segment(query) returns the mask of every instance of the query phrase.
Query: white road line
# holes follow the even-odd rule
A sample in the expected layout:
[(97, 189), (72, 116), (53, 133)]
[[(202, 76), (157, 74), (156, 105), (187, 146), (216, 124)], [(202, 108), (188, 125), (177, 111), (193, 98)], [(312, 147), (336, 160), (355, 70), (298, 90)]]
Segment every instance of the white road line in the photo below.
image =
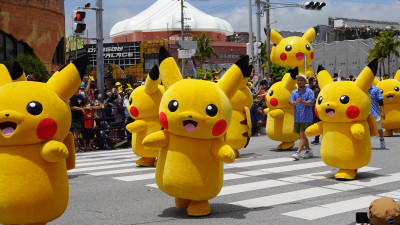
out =
[(96, 176), (108, 175), (121, 174), (127, 173), (138, 172), (150, 170), (154, 171), (155, 169), (155, 167), (134, 167), (130, 168), (117, 170), (111, 170), (96, 172), (84, 173), (86, 174)]
[(155, 173), (150, 173), (148, 174), (143, 174), (130, 176), (116, 177), (112, 179), (114, 179), (128, 182), (141, 180), (154, 179), (155, 179)]
[(400, 199), (400, 191), (399, 190), (379, 194), (376, 196), (366, 196), (349, 200), (342, 201), (308, 208), (294, 211), (285, 213), (282, 214), (285, 215), (295, 217), (308, 220), (313, 220), (322, 218), (342, 213), (363, 209), (367, 209), (372, 201), (378, 198), (383, 197), (390, 197), (396, 200)]
[(76, 173), (80, 172), (89, 171), (99, 170), (108, 169), (118, 168), (125, 167), (134, 167), (136, 166), (135, 162), (129, 162), (131, 163), (118, 164), (110, 165), (100, 166), (90, 167), (82, 168), (78, 168), (68, 171), (68, 174), (72, 173)]
[(82, 159), (78, 159), (77, 158), (76, 163), (81, 163), (97, 161), (103, 160), (116, 159), (133, 159), (137, 160), (139, 158), (133, 154), (122, 154), (120, 155), (116, 155), (104, 157), (88, 158)]
[(229, 164), (225, 164), (225, 169), (234, 168), (239, 168), (255, 166), (262, 165), (272, 164), (286, 162), (293, 162), (293, 159), (289, 158), (290, 157), (286, 157), (284, 158), (279, 158), (263, 160), (250, 161), (244, 162), (233, 163)]
[(318, 162), (304, 163), (299, 164), (284, 166), (270, 168), (262, 169), (260, 170), (272, 173), (279, 173), (286, 172), (295, 171), (303, 169), (317, 168), (318, 167), (326, 166), (327, 165), (323, 162), (322, 161)]
[(380, 197), (374, 196), (367, 196), (348, 200), (342, 201), (334, 203), (321, 205), (319, 206), (290, 212), (286, 213), (283, 213), (283, 215), (309, 220), (313, 220), (322, 218), (338, 214), (352, 211), (364, 208), (368, 208), (371, 202)]
[(247, 183), (235, 185), (228, 186), (224, 186), (218, 196), (222, 196), (232, 194), (245, 192), (257, 190), (264, 189), (291, 184), (292, 183), (275, 180), (265, 180), (263, 181), (262, 181)]
[(133, 154), (133, 150), (131, 149), (118, 149), (120, 150), (116, 150), (100, 151), (88, 152), (82, 153), (78, 153), (76, 154), (76, 158), (82, 158), (98, 156), (106, 156), (110, 155), (127, 153), (129, 152)]
[[(369, 178), (369, 180), (364, 179), (362, 180), (356, 180), (345, 182), (351, 188), (347, 189), (342, 187), (338, 188), (334, 185), (327, 185), (316, 189), (314, 188), (305, 189), (298, 191), (288, 192), (275, 195), (268, 196), (257, 198), (240, 201), (234, 202), (230, 204), (251, 208), (261, 207), (265, 207), (282, 204), (299, 200), (310, 199), (308, 198), (318, 197), (335, 193), (337, 193), (349, 190), (354, 190), (354, 185), (361, 187), (356, 189), (375, 186), (388, 183), (400, 181), (400, 173), (395, 173), (387, 176), (381, 177)], [(315, 193), (310, 193), (310, 191), (315, 191)], [(295, 196), (299, 194), (301, 196)]]
[(130, 161), (134, 163), (137, 161), (131, 158), (130, 159), (118, 160), (108, 160), (92, 162), (84, 163), (76, 163), (76, 168), (80, 168), (90, 166), (97, 165), (110, 164), (115, 163), (126, 162)]

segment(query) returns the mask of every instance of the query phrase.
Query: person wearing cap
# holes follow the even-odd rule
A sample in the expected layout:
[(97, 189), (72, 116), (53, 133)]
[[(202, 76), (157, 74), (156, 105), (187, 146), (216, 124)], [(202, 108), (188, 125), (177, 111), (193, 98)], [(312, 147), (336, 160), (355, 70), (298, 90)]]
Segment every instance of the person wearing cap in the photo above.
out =
[(400, 225), (400, 207), (398, 203), (392, 198), (388, 197), (381, 197), (371, 202), (369, 207), (368, 212), (356, 212), (356, 222), (358, 223), (376, 225)]
[(308, 139), (305, 134), (306, 128), (312, 124), (313, 118), (314, 93), (314, 92), (306, 86), (306, 81), (307, 77), (304, 75), (296, 75), (297, 83), (298, 88), (293, 90), (290, 97), (289, 101), (290, 105), (294, 106), (294, 126), (293, 133), (299, 133), (300, 137), (300, 141), (298, 145), (298, 150), (291, 156), (296, 160), (300, 160), (300, 154), (303, 148), (307, 148), (305, 153), (304, 158), (309, 158), (314, 156), (310, 148)]

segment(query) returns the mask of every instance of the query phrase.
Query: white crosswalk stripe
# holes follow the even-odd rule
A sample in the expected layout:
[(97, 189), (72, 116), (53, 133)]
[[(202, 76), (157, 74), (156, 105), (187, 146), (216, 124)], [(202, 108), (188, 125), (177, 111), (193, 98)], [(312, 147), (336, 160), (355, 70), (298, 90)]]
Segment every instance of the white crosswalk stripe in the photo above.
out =
[[(342, 182), (334, 180), (335, 169), (327, 167), (320, 159), (316, 159), (295, 161), (289, 157), (268, 159), (262, 158), (240, 158), (233, 163), (224, 165), (224, 184), (216, 200), (223, 201), (231, 196), (236, 197), (235, 201), (224, 203), (249, 208), (269, 207), (301, 201), (310, 201), (306, 208), (302, 207), (289, 212), (281, 212), (283, 216), (293, 217), (310, 221), (367, 208), (370, 202), (380, 197), (385, 196), (400, 199), (400, 189), (374, 195), (361, 194), (348, 198), (333, 198), (323, 204), (314, 200), (330, 195), (335, 196), (339, 194), (392, 183), (400, 181), (400, 173), (394, 173), (386, 175), (377, 175), (364, 179)], [(139, 157), (135, 156), (131, 149), (109, 151), (85, 153), (76, 155), (76, 168), (68, 172), (70, 175), (77, 174), (83, 174), (100, 177), (111, 178), (118, 181), (127, 182), (139, 182), (147, 187), (158, 188), (154, 181), (155, 167), (139, 167), (135, 162)], [(367, 166), (359, 169), (359, 173), (369, 173), (380, 170), (379, 168)], [(309, 185), (314, 182), (325, 182), (322, 186)], [(250, 195), (239, 195), (243, 193), (253, 193)], [(274, 190), (274, 194), (268, 194), (270, 190)], [(297, 188), (302, 183), (305, 187)], [(251, 196), (244, 199), (240, 196)]]

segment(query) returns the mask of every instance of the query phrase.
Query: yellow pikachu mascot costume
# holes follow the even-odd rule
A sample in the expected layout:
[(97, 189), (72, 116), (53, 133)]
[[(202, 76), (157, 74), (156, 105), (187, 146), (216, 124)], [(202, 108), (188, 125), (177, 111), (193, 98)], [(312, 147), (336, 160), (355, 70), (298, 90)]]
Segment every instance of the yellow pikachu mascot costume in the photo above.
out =
[[(251, 122), (250, 111), (253, 101), (253, 97), (251, 91), (247, 86), (248, 78), (247, 76), (243, 81), (239, 89), (236, 93), (231, 100), (233, 109), (232, 114), (232, 119), (226, 134), (226, 143), (231, 146), (235, 152), (236, 158), (240, 154), (238, 150), (247, 146), (250, 140), (252, 123)], [(251, 65), (246, 73), (250, 74), (252, 70), (252, 66)]]
[(0, 65), (0, 119), (0, 224), (45, 224), (61, 216), (67, 207), (69, 194), (67, 171), (75, 167), (75, 156), (73, 135), (69, 132), (71, 121), (71, 113), (67, 102), (78, 88), (86, 68), (88, 57), (83, 57), (70, 64), (50, 78), (47, 83), (28, 81), (22, 81), (23, 78), (10, 77), (4, 65)]
[(131, 94), (129, 100), (129, 104), (126, 106), (131, 116), (136, 120), (126, 126), (127, 130), (132, 133), (132, 147), (135, 154), (141, 158), (136, 161), (136, 164), (143, 166), (155, 166), (156, 162), (155, 158), (159, 155), (159, 148), (151, 148), (143, 146), (142, 141), (148, 135), (154, 132), (161, 130), (161, 125), (158, 116), (160, 102), (165, 89), (160, 84), (158, 67), (154, 66), (147, 77), (145, 84), (136, 88)]
[[(277, 63), (285, 66), (298, 67), (299, 69), (299, 74), (304, 74), (308, 77), (314, 77), (314, 72), (310, 65), (314, 58), (314, 52), (312, 46), (310, 42), (315, 39), (318, 32), (318, 27), (308, 29), (302, 37), (294, 36), (283, 38), (276, 30), (271, 30), (270, 36), (272, 42), (276, 44), (271, 51), (271, 62)], [(306, 60), (306, 74), (305, 72), (304, 63)]]
[(267, 107), (264, 112), (267, 116), (266, 133), (269, 138), (273, 140), (283, 142), (276, 148), (279, 150), (290, 149), (295, 145), (295, 141), (299, 139), (299, 134), (293, 132), (294, 116), (294, 107), (289, 104), (289, 100), (291, 93), (296, 87), (296, 76), (298, 73), (298, 69), (297, 67), (291, 71), (290, 74), (286, 74), (281, 81), (277, 82), (271, 86), (271, 88), (267, 91), (267, 95), (265, 96)]
[(321, 90), (317, 99), (316, 108), (316, 113), (321, 121), (308, 127), (305, 132), (307, 136), (314, 136), (322, 134), (321, 147), (321, 159), (329, 166), (339, 168), (338, 172), (334, 175), (336, 179), (347, 180), (355, 179), (357, 169), (366, 166), (369, 162), (371, 158), (371, 145), (370, 136), (377, 136), (377, 129), (375, 121), (369, 113), (370, 111), (371, 102), (368, 90), (373, 82), (377, 69), (378, 61), (374, 59), (367, 67), (363, 69), (355, 82), (349, 81), (343, 81), (333, 82), (332, 78), (328, 72), (320, 65), (318, 69), (318, 79)]
[(230, 123), (232, 115), (232, 105), (230, 100), (239, 88), (248, 69), (248, 56), (244, 57), (231, 67), (217, 83), (203, 80), (183, 79), (174, 60), (167, 51), (162, 47), (159, 54), (161, 80), (166, 90), (161, 100), (159, 118), (164, 130), (153, 133), (146, 137), (142, 143), (147, 147), (161, 147), (156, 169), (156, 183), (161, 190), (171, 196), (175, 197), (175, 205), (180, 208), (187, 208), (187, 214), (191, 216), (202, 216), (210, 214), (211, 209), (208, 200), (217, 196), (223, 185), (223, 162), (232, 163), (235, 159), (235, 154), (232, 148), (225, 143), (224, 135)]
[(375, 78), (374, 84), (380, 89), (384, 98), (383, 100), (384, 106), (385, 119), (381, 121), (382, 128), (386, 129), (383, 134), (385, 136), (392, 136), (393, 132), (400, 133), (400, 69), (396, 72), (394, 79), (388, 79), (380, 81), (380, 82)]

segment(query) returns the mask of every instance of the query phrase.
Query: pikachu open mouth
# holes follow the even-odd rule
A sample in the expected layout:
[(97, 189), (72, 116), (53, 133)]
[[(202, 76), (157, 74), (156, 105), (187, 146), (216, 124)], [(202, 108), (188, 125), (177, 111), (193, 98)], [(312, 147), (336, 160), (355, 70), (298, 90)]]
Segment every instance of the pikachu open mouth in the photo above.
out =
[(17, 124), (12, 122), (8, 122), (10, 121), (6, 122), (0, 123), (0, 127), (1, 131), (2, 132), (4, 136), (11, 136), (14, 132), (17, 126)]
[(387, 97), (389, 101), (393, 100), (393, 95), (388, 95)]
[(184, 120), (183, 123), (185, 129), (189, 132), (191, 132), (195, 130), (198, 124), (198, 123), (192, 120)]
[(326, 112), (329, 117), (333, 117), (335, 113), (335, 110), (333, 109), (326, 109)]

